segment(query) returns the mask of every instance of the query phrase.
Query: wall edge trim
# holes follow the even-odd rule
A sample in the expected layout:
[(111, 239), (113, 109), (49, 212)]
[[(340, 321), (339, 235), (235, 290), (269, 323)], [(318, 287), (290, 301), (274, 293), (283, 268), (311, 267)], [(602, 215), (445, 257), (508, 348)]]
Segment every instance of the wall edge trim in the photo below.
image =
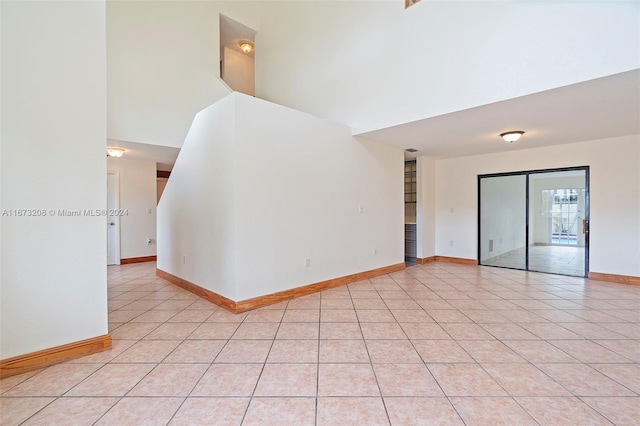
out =
[(476, 259), (462, 258), (455, 257), (441, 256), (435, 256), (435, 261), (439, 262), (450, 263), (464, 264), (469, 265), (473, 265), (478, 266), (478, 262)]
[(126, 264), (139, 263), (153, 261), (157, 261), (157, 257), (158, 256), (155, 255), (151, 256), (137, 257), (120, 259), (120, 264), (122, 265)]
[(640, 276), (633, 276), (613, 274), (608, 273), (592, 272), (590, 271), (588, 274), (588, 279), (616, 283), (636, 285), (640, 285)]
[(30, 353), (9, 358), (0, 361), (0, 378), (4, 378), (61, 363), (70, 360), (97, 353), (112, 348), (112, 340), (109, 334), (95, 337)]
[(236, 302), (212, 291), (190, 282), (158, 268), (156, 270), (156, 275), (206, 300), (235, 313), (235, 308)]
[(184, 289), (228, 310), (233, 313), (240, 313), (261, 307), (328, 289), (340, 286), (358, 281), (401, 270), (405, 268), (405, 262), (382, 267), (315, 283), (236, 302), (221, 295), (159, 269), (156, 270), (157, 276), (161, 277)]

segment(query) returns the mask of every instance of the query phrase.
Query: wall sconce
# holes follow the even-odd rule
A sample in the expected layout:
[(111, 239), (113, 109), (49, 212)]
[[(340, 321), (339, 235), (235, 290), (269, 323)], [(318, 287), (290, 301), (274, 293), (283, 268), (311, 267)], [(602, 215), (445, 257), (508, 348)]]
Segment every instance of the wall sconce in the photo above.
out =
[(526, 132), (522, 131), (510, 131), (500, 134), (500, 135), (504, 140), (510, 143), (512, 143), (520, 139), (520, 137)]
[(107, 155), (110, 157), (118, 158), (122, 157), (125, 151), (124, 149), (120, 148), (112, 147), (108, 147), (107, 150)]

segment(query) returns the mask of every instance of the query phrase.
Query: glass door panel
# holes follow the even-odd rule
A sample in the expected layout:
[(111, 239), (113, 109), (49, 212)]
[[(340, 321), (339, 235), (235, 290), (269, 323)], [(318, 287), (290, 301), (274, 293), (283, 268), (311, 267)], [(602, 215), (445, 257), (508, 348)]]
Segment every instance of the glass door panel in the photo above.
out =
[(529, 175), (530, 236), (529, 257), (529, 270), (567, 275), (585, 276), (585, 271), (587, 224), (586, 206), (587, 202), (587, 184), (586, 169), (565, 171), (533, 173)]
[(527, 207), (526, 195), (527, 175), (522, 174), (518, 175), (480, 177), (480, 230), (479, 242), (480, 264), (484, 265), (520, 269), (527, 269), (526, 217)]

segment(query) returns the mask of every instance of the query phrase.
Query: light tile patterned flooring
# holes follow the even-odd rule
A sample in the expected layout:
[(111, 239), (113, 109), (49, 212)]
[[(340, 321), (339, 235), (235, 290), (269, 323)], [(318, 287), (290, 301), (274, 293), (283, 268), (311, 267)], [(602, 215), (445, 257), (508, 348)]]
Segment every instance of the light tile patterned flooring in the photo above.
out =
[[(576, 276), (585, 276), (585, 247), (577, 246), (533, 245), (529, 247), (529, 269), (533, 271)], [(483, 265), (497, 266), (511, 268), (522, 269), (526, 269), (525, 259), (526, 253), (523, 247), (492, 258), (482, 261)]]
[(1, 425), (55, 425), (215, 425), (385, 425), (435, 424), (450, 425), (578, 425), (595, 424), (639, 425), (640, 416), (640, 287), (503, 269), (439, 263), (422, 265), (235, 316), (155, 276), (155, 263), (108, 267), (110, 324), (114, 345), (112, 350), (0, 381)]

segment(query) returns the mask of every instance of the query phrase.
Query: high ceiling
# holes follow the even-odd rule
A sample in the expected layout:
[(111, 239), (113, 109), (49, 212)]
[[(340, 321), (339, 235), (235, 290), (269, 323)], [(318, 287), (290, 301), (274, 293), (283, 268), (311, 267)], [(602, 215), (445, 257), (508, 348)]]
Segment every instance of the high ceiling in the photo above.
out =
[[(405, 159), (424, 155), (442, 158), (474, 155), (571, 143), (640, 133), (640, 69), (626, 72), (516, 98), (387, 128), (361, 133), (360, 136), (404, 149), (413, 148), (419, 151), (413, 154), (405, 153)], [(521, 130), (526, 133), (519, 141), (512, 144), (505, 142), (499, 137), (500, 133), (512, 130)]]
[[(419, 152), (405, 154), (406, 160), (424, 155), (442, 158), (466, 156), (540, 147), (622, 136), (640, 133), (640, 69), (626, 72), (465, 110), (364, 133), (357, 135), (403, 149), (414, 148)], [(125, 158), (157, 161), (159, 170), (171, 170), (179, 152), (178, 148), (110, 140), (107, 145), (123, 147), (127, 150)], [(521, 130), (526, 133), (519, 141), (510, 144), (500, 139), (499, 134), (511, 130)]]

